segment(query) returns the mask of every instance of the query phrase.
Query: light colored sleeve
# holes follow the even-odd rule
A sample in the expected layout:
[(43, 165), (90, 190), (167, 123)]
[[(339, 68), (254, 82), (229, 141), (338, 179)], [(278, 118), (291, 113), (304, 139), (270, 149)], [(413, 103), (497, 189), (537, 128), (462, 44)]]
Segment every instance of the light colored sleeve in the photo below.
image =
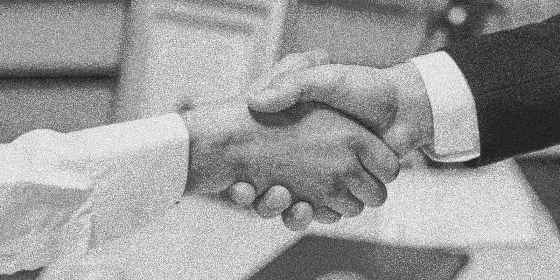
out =
[(20, 270), (30, 270), (49, 265), (57, 259), (77, 257), (86, 253), (88, 249), (111, 239), (117, 238), (163, 214), (181, 198), (186, 182), (188, 166), (189, 136), (182, 117), (177, 114), (170, 114), (165, 116), (111, 125), (65, 134), (47, 130), (36, 130), (23, 135), (10, 144), (0, 145), (0, 274), (11, 274)]
[(430, 54), (413, 58), (412, 62), (417, 66), (425, 85), (432, 109), (434, 136), (433, 143), (423, 147), (424, 152), (434, 161), (443, 162), (463, 162), (480, 157), (480, 142), (476, 108), (474, 98), (465, 78), (459, 68), (453, 60), (446, 52), (441, 51)]

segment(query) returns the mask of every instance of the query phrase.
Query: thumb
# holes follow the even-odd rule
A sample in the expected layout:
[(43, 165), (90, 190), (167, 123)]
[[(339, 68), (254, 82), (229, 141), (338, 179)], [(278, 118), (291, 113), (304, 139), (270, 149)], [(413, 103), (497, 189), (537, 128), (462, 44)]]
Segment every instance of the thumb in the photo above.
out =
[(268, 113), (275, 113), (285, 109), (289, 108), (299, 102), (306, 102), (313, 101), (322, 103), (333, 106), (331, 97), (342, 98), (345, 93), (342, 83), (347, 75), (347, 70), (352, 68), (348, 66), (336, 64), (330, 64), (328, 65), (319, 65), (298, 71), (288, 72), (278, 76), (265, 88), (259, 92), (251, 95), (248, 101), (250, 108), (256, 111)]
[(314, 67), (285, 76), (280, 82), (262, 92), (262, 96), (258, 100), (262, 106), (257, 108), (269, 113), (276, 112), (288, 108), (296, 103), (313, 102), (321, 103), (353, 118), (378, 135), (382, 135), (387, 129), (396, 114), (397, 98), (384, 70), (369, 67), (333, 64)]
[(251, 95), (249, 96), (248, 103), (250, 109), (260, 112), (269, 113), (275, 113), (291, 107), (296, 104), (299, 100), (301, 95), (301, 91), (295, 81), (288, 81), (283, 83), (285, 85), (281, 88), (268, 88), (261, 91), (260, 93)]
[(330, 63), (330, 58), (328, 54), (325, 50), (320, 49), (308, 52), (290, 54), (284, 58), (276, 65), (254, 83), (249, 90), (248, 101), (249, 108), (256, 111), (268, 113), (275, 113), (292, 106), (299, 100), (300, 90), (296, 80), (292, 74), (296, 72), (306, 70), (321, 65), (325, 65)]

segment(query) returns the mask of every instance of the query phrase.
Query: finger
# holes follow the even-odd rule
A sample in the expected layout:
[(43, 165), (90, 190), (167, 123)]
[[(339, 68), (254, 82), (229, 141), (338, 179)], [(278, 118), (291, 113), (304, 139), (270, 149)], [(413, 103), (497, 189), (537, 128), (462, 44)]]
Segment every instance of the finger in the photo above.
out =
[(290, 54), (285, 57), (271, 69), (275, 77), (284, 74), (288, 72), (304, 70), (313, 67), (330, 63), (330, 59), (329, 55), (327, 51), (323, 49), (318, 49), (310, 51), (301, 53), (296, 53)]
[[(275, 113), (288, 108), (299, 102), (303, 102), (314, 101), (322, 103), (354, 116), (361, 112), (354, 112), (355, 108), (363, 108), (364, 102), (356, 93), (356, 89), (363, 88), (366, 86), (377, 87), (374, 83), (375, 77), (363, 76), (363, 67), (342, 65), (320, 65), (322, 66), (313, 67), (306, 70), (288, 73), (280, 78), (269, 87), (252, 97), (249, 104), (253, 110), (270, 113)], [(376, 89), (369, 90), (373, 95)], [(349, 86), (349, 82), (352, 84), (359, 83), (354, 86)], [(371, 68), (369, 72), (374, 72), (376, 69)], [(361, 83), (364, 81), (369, 81), (366, 83)]]
[(228, 194), (231, 200), (236, 204), (240, 206), (246, 206), (252, 204), (256, 197), (256, 190), (251, 184), (243, 182), (238, 182), (231, 186), (228, 191)]
[(273, 218), (279, 215), (291, 205), (292, 200), (290, 192), (284, 187), (279, 185), (275, 185), (265, 192), (256, 202), (255, 209), (258, 215), (264, 218)]
[(380, 139), (371, 133), (365, 132), (361, 141), (352, 144), (356, 150), (360, 162), (364, 168), (371, 176), (375, 177), (380, 181), (385, 184), (392, 182), (397, 176), (400, 170), (400, 164), (397, 155)]
[(360, 175), (360, 178), (352, 178), (348, 179), (347, 186), (351, 194), (363, 202), (365, 206), (370, 207), (378, 207), (382, 205), (386, 200), (387, 196), (387, 191), (385, 185), (380, 181), (376, 178), (364, 170)]
[(289, 55), (282, 60), (266, 74), (257, 81), (251, 88), (248, 98), (248, 104), (251, 109), (261, 112), (277, 112), (290, 107), (297, 102), (300, 93), (295, 89), (286, 91), (270, 90), (274, 88), (279, 89), (282, 85), (286, 84), (286, 86), (293, 85), (295, 81), (289, 81), (292, 76), (287, 74), (330, 63), (330, 59), (327, 52), (321, 49), (304, 53), (293, 54)]
[(320, 223), (325, 224), (330, 224), (338, 222), (341, 219), (342, 215), (334, 210), (326, 206), (323, 206), (315, 208), (314, 213), (314, 220), (315, 220)]
[(319, 49), (301, 53), (293, 53), (286, 56), (272, 67), (253, 84), (252, 89), (255, 94), (267, 87), (269, 87), (271, 82), (276, 78), (289, 72), (307, 69), (315, 66), (329, 64), (330, 62), (330, 58), (328, 52), (323, 49)]
[(274, 86), (266, 89), (252, 99), (250, 105), (253, 110), (269, 113), (275, 113), (286, 109), (298, 103), (313, 101), (322, 103), (354, 118), (377, 135), (384, 135), (396, 116), (397, 109), (393, 82), (389, 79), (386, 71), (369, 67), (330, 64), (314, 67), (303, 71), (293, 72), (283, 77), (280, 82), (274, 83)]
[(330, 208), (341, 214), (344, 217), (354, 217), (358, 215), (363, 211), (364, 207), (364, 203), (357, 198), (353, 195), (346, 189), (344, 189), (336, 195), (330, 197), (326, 199), (326, 205)]
[(257, 79), (256, 83), (253, 83), (250, 89), (250, 96), (259, 95), (265, 88), (270, 87), (273, 82), (286, 75), (287, 73), (306, 69), (316, 66), (330, 63), (330, 59), (328, 53), (322, 49), (302, 53), (296, 53), (290, 54), (285, 57), (263, 75)]
[(299, 231), (307, 229), (311, 223), (314, 215), (312, 206), (308, 202), (300, 201), (295, 203), (283, 212), (282, 211), (282, 215), (283, 221), (287, 228), (293, 231)]
[(299, 87), (293, 79), (293, 76), (286, 76), (282, 78), (285, 84), (282, 89), (272, 89), (268, 88), (263, 90), (257, 94), (253, 94), (249, 96), (248, 103), (249, 108), (257, 112), (270, 113), (276, 113), (291, 107), (300, 101), (300, 92)]

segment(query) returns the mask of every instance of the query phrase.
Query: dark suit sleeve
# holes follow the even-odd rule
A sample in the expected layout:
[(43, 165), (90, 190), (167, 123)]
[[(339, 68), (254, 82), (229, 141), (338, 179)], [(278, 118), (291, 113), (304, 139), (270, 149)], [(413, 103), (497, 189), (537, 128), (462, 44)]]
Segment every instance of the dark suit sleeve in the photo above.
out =
[(546, 21), (453, 43), (444, 49), (455, 61), (463, 73), (474, 96), (480, 133), (481, 157), (466, 164), (472, 166), (479, 166), (502, 160), (517, 155), (541, 149), (560, 143), (560, 15)]

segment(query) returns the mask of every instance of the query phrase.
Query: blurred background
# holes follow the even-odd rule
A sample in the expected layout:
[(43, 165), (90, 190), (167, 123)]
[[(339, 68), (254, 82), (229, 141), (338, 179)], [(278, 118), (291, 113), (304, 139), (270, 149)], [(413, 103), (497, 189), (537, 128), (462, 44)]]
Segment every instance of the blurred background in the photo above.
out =
[[(239, 94), (265, 69), (286, 54), (321, 48), (328, 49), (337, 63), (386, 67), (415, 56), (432, 52), (449, 42), (543, 20), (560, 12), (560, 2), (551, 0), (175, 0), (2, 0), (0, 6), (0, 143), (6, 143), (32, 129), (47, 128), (65, 132), (172, 112), (180, 100), (192, 107), (207, 103), (217, 103)], [(560, 269), (560, 245), (557, 228), (560, 220), (560, 148), (551, 149), (477, 170), (468, 170), (458, 166), (432, 166), (416, 155), (410, 158), (408, 167), (397, 181), (389, 186), (389, 200), (381, 209), (368, 209), (363, 216), (328, 227), (316, 226), (304, 233), (292, 233), (283, 228), (280, 220), (262, 221), (246, 209), (233, 209), (219, 197), (190, 197), (171, 213), (135, 235), (109, 244), (100, 249), (125, 258), (130, 279), (556, 279)], [(35, 279), (40, 271), (0, 277), (4, 279)]]

